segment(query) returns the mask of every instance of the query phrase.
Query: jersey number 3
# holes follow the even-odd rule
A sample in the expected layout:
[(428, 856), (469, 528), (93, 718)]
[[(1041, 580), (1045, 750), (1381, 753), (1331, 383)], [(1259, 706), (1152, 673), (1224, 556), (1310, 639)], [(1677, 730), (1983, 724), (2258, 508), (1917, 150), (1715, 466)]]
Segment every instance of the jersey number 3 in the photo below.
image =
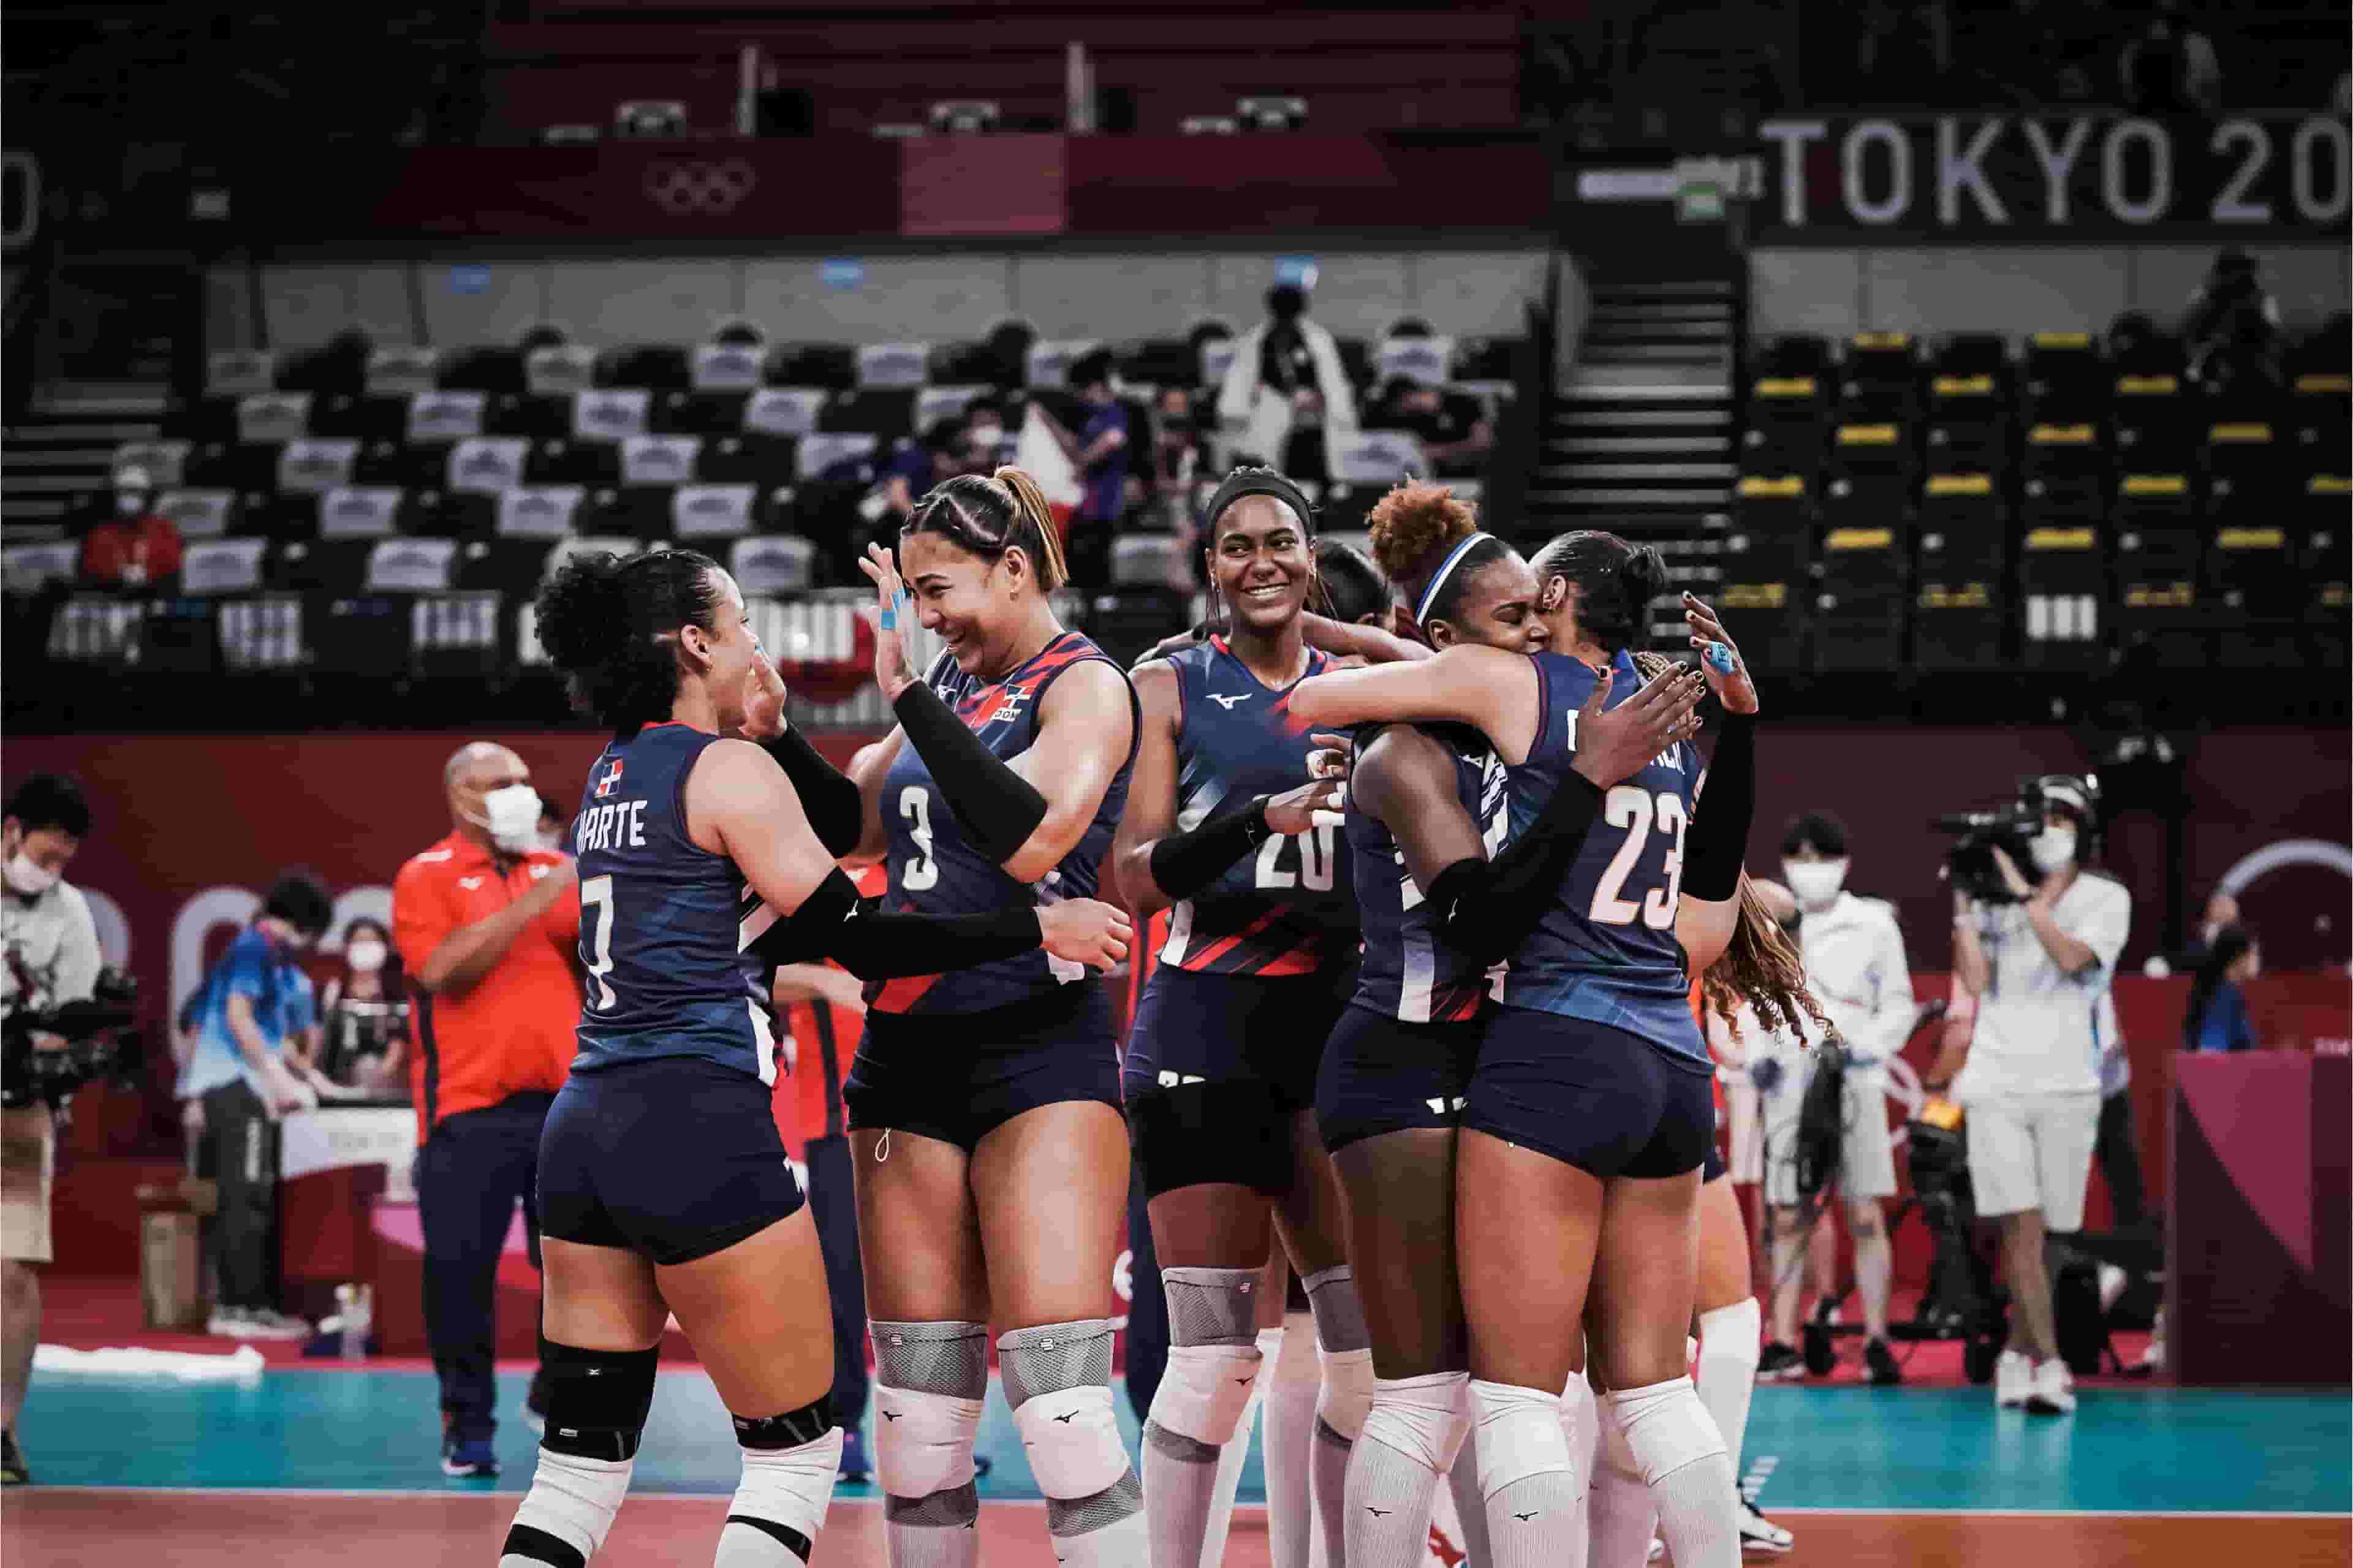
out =
[[(1629, 784), (1611, 787), (1604, 803), (1604, 820), (1627, 831), (1624, 838), (1598, 883), (1588, 918), (1599, 924), (1629, 925), (1639, 917), (1651, 929), (1665, 931), (1673, 927), (1678, 902), (1687, 813), (1681, 795), (1662, 791), (1653, 798), (1651, 793)], [(1639, 901), (1619, 896), (1641, 857), (1655, 821), (1661, 831), (1672, 833), (1673, 842), (1664, 859), (1665, 886), (1652, 889)]]
[(902, 887), (906, 891), (928, 890), (937, 884), (940, 870), (933, 856), (934, 835), (929, 819), (928, 793), (922, 785), (909, 785), (902, 790), (900, 805), (901, 816), (909, 824), (908, 835), (916, 850), (915, 857), (907, 862), (902, 872)]

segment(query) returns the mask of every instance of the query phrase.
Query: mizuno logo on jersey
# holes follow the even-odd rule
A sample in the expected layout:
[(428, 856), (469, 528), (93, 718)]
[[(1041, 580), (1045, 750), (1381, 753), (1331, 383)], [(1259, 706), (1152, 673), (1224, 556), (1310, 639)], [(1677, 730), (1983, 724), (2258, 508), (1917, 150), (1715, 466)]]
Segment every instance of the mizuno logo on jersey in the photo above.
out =
[(609, 770), (597, 780), (594, 793), (597, 798), (607, 798), (612, 795), (617, 788), (624, 770), (624, 761), (616, 757), (609, 765)]
[(1249, 700), (1253, 694), (1245, 692), (1239, 694), (1230, 695), (1217, 693), (1208, 693), (1209, 700), (1219, 703), (1223, 710), (1229, 712), (1238, 704)]
[(1185, 1084), (1199, 1083), (1206, 1080), (1202, 1076), (1181, 1074), (1170, 1069), (1163, 1069), (1157, 1075), (1157, 1082), (1160, 1087), (1175, 1087)]
[(1430, 1097), (1425, 1101), (1433, 1114), (1443, 1115), (1452, 1112), (1458, 1113), (1464, 1108), (1465, 1097)]

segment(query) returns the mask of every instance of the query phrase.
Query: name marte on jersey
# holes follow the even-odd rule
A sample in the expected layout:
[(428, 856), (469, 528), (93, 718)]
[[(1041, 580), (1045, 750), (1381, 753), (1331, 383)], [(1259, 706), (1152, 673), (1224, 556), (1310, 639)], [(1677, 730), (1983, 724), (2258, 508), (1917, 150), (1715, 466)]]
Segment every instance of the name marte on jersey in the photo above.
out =
[(643, 814), (648, 803), (641, 797), (590, 806), (580, 815), (575, 829), (575, 854), (585, 854), (592, 850), (645, 847)]

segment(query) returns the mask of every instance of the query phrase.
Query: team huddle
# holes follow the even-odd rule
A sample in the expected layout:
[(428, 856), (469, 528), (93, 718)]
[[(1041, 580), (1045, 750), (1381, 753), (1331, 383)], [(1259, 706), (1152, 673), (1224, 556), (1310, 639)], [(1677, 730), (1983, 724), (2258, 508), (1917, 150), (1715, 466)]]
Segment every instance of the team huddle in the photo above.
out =
[[(1791, 947), (1740, 879), (1753, 803), (1755, 687), (1707, 606), (1682, 597), (1694, 668), (1641, 651), (1664, 564), (1610, 533), (1572, 532), (1525, 560), (1442, 488), (1401, 485), (1372, 514), (1373, 562), (1315, 537), (1308, 499), (1271, 469), (1235, 469), (1208, 506), (1210, 621), (1124, 671), (1052, 608), (1065, 573), (1051, 514), (1026, 474), (944, 482), (861, 563), (878, 591), (876, 678), (898, 726), (840, 773), (783, 720), (783, 691), (727, 573), (691, 551), (575, 559), (541, 591), (538, 633), (581, 708), (614, 733), (591, 772), (577, 840), (586, 991), (574, 1073), (549, 1116), (540, 1161), (548, 1405), (538, 1472), (506, 1539), (501, 1568), (578, 1568), (596, 1552), (624, 1498), (673, 1313), (733, 1415), (744, 1467), (716, 1552), (721, 1568), (806, 1563), (830, 1499), (842, 1439), (828, 1394), (835, 1359), (818, 1241), (770, 1115), (769, 981), (778, 964), (833, 959), (865, 982), (869, 1026), (845, 1086), (878, 1397), (875, 1466), (895, 1568), (962, 1568), (977, 1561), (976, 1455), (992, 1346), (1060, 1563), (1195, 1568), (1215, 1556), (1288, 1267), (1306, 1291), (1319, 1373), (1312, 1427), (1270, 1436), (1269, 1470), (1304, 1476), (1306, 1503), (1270, 1499), (1275, 1563), (1408, 1568), (1423, 1561), (1438, 1486), (1451, 1482), (1473, 1562), (1631, 1567), (1661, 1535), (1681, 1568), (1724, 1568), (1741, 1555), (1736, 1417), (1713, 1415), (1689, 1375), (1688, 1332), (1712, 1333), (1703, 1180), (1715, 1181), (1713, 1069), (1693, 999), (1778, 1020), (1814, 1012)], [(1113, 1420), (1107, 1292), (1134, 1163), (1146, 1195), (1172, 1341), (1134, 1466)], [(1122, 1051), (1105, 972), (1164, 910), (1167, 930)], [(928, 672), (912, 668), (903, 633), (916, 618), (946, 647)], [(888, 893), (863, 902), (839, 864), (881, 858)], [(1723, 718), (1708, 760), (1693, 744), (1711, 693)]]

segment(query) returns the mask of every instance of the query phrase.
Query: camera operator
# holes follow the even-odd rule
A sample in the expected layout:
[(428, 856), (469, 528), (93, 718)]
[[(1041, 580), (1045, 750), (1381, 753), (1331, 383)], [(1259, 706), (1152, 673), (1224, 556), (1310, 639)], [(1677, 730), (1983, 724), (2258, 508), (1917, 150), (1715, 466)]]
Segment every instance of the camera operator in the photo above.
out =
[[(38, 774), (27, 778), (7, 799), (0, 831), (0, 1019), (92, 997), (101, 966), (100, 948), (87, 901), (61, 875), (90, 831), (90, 811), (78, 784), (63, 775)], [(0, 1110), (0, 1401), (5, 1401), (5, 1420), (0, 1420), (0, 1485), (26, 1485), (31, 1479), (15, 1436), (40, 1332), (42, 1306), (37, 1270), (52, 1258), (50, 1215), (55, 1128), (53, 1107), (38, 1102)], [(59, 1035), (36, 1029), (28, 1042), (36, 1051), (62, 1051), (69, 1042)]]
[(2000, 1226), (2004, 1267), (2017, 1310), (2013, 1324), (2017, 1348), (2006, 1349), (1995, 1366), (1997, 1404), (2044, 1414), (2072, 1413), (2075, 1403), (2070, 1374), (2057, 1350), (2045, 1236), (2080, 1229), (2100, 1110), (2098, 1010), (2130, 930), (2131, 899), (2122, 884), (2082, 868), (2096, 829), (2097, 784), (2084, 778), (2052, 775), (2031, 785), (2042, 813), (2040, 830), (2029, 840), (2033, 880), (1998, 843), (1990, 850), (2003, 896), (1978, 900), (1959, 887), (1955, 893), (1955, 974), (1979, 1003), (1972, 1040), (1941, 1053), (1924, 1083), (1932, 1093), (1949, 1088), (1968, 1114), (1968, 1162), (1978, 1212)]

